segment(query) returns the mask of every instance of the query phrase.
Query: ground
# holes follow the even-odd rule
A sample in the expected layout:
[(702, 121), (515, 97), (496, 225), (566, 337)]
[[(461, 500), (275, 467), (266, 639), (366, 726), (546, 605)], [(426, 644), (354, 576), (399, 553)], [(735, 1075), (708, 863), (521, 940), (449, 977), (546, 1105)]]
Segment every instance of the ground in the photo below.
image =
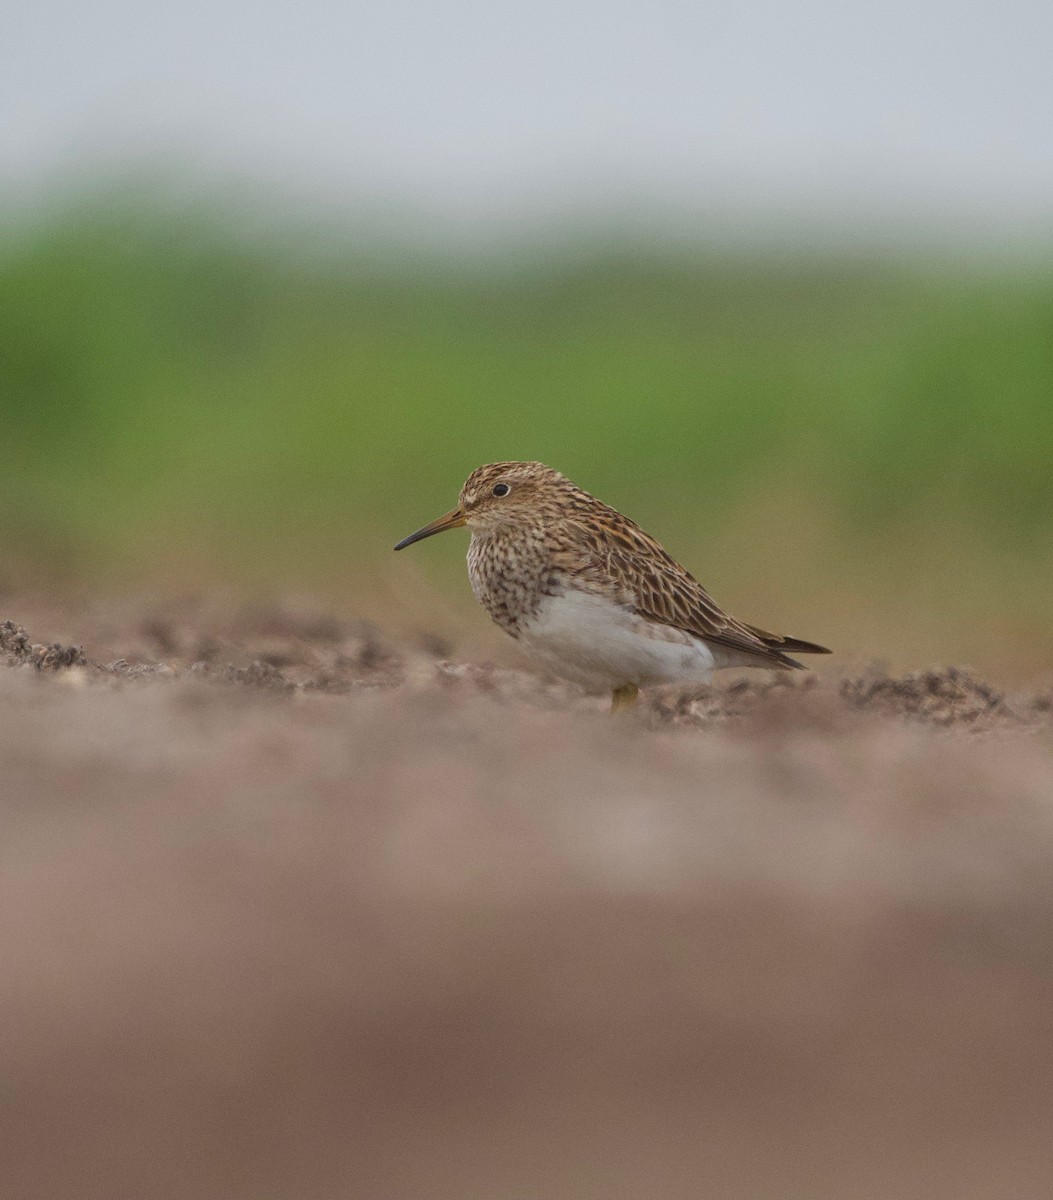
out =
[(128, 1198), (567, 1200), (722, 1200), (1021, 1199), (1046, 1196), (1053, 1163), (1053, 690), (1040, 683), (1010, 695), (954, 668), (892, 678), (875, 669), (733, 676), (709, 688), (647, 695), (637, 712), (612, 720), (600, 700), (523, 672), (463, 661), (438, 635), (392, 635), (301, 601), (250, 607), (215, 598), (52, 606), (6, 597), (0, 635), (0, 808), (4, 822), (0, 892), (0, 1064), (5, 1190), (22, 1198)]

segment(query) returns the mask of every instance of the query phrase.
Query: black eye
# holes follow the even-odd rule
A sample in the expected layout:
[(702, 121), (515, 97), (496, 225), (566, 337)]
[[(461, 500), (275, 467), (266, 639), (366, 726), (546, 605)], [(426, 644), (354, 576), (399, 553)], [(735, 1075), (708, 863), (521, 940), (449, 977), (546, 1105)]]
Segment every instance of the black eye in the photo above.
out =
[(508, 485), (504, 483), (499, 483), (494, 485), (492, 492), (493, 496), (498, 497), (503, 497), (509, 494), (510, 489)]

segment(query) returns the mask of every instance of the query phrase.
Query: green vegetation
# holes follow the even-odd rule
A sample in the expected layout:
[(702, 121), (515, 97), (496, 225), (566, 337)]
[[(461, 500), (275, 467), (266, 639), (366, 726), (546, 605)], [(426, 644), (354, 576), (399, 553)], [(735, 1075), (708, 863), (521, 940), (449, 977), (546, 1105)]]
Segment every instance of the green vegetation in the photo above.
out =
[[(382, 264), (339, 246), (290, 249), (274, 236), (251, 237), (223, 219), (114, 206), (58, 215), (5, 235), (0, 246), (0, 410), (4, 447), (0, 513), (6, 533), (4, 574), (26, 567), (76, 575), (282, 579), (316, 584), (350, 578), (348, 563), (380, 562), (394, 539), (450, 505), (463, 476), (482, 460), (534, 457), (548, 461), (648, 525), (691, 561), (716, 564), (726, 581), (721, 597), (755, 588), (766, 567), (797, 563), (857, 593), (888, 579), (890, 595), (942, 546), (950, 592), (980, 591), (982, 564), (1009, 589), (1022, 627), (1032, 628), (1043, 608), (1036, 589), (1053, 574), (1053, 272), (796, 258), (683, 256), (542, 246), (509, 265), (461, 269), (436, 257)], [(436, 577), (459, 570), (459, 553), (423, 558)]]

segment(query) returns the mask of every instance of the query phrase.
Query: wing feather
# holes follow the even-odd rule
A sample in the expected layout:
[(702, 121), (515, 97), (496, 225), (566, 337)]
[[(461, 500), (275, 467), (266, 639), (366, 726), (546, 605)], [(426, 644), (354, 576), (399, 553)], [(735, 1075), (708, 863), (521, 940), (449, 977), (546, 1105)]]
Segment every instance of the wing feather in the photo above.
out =
[(622, 602), (646, 619), (686, 631), (702, 639), (759, 659), (771, 666), (785, 668), (802, 666), (783, 652), (781, 646), (803, 652), (827, 652), (822, 648), (790, 638), (785, 639), (739, 622), (723, 611), (699, 582), (654, 539), (633, 522), (604, 505), (606, 519), (601, 523), (573, 522), (573, 532), (564, 563), (581, 585), (609, 594), (612, 585)]

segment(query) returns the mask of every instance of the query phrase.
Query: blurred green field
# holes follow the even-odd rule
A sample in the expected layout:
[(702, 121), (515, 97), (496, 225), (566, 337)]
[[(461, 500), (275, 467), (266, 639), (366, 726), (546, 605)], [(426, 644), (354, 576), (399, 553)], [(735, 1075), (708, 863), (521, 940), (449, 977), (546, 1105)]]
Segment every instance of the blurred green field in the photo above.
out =
[(832, 643), (850, 657), (881, 655), (893, 664), (938, 656), (1023, 675), (1053, 670), (1053, 268), (798, 254), (724, 256), (598, 238), (543, 241), (464, 266), (452, 255), (373, 255), (335, 236), (330, 245), (243, 228), (227, 215), (112, 203), (68, 206), (32, 221), (9, 222), (0, 239), (1, 578), (10, 589), (27, 581), (108, 588), (202, 584), (311, 588), (342, 597), (345, 604), (421, 624), (435, 602), (444, 621), (461, 619), (464, 548), (452, 534), (394, 559), (391, 543), (452, 504), (462, 478), (481, 461), (540, 457), (642, 522), (745, 618)]

